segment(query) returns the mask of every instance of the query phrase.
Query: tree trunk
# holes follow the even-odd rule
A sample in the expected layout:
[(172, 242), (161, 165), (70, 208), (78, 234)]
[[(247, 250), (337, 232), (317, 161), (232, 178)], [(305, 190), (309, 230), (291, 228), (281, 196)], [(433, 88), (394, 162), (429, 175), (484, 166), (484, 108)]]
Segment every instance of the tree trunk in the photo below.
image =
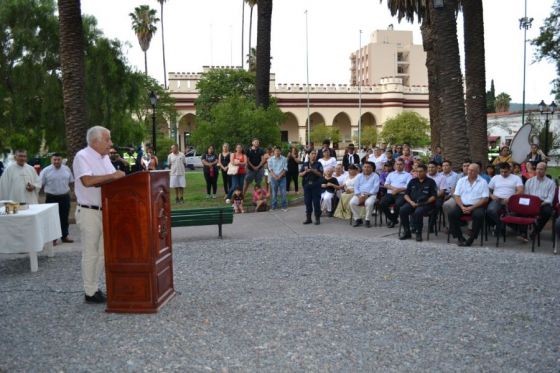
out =
[(166, 61), (165, 56), (165, 49), (164, 32), (164, 28), (163, 7), (163, 2), (161, 2), (161, 24), (162, 44), (162, 50), (163, 62), (164, 82), (164, 88), (166, 89), (168, 88), (167, 83)]
[(435, 61), (438, 71), (438, 84), (439, 88), (441, 141), (447, 159), (451, 160), (454, 166), (460, 165), (469, 155), (469, 149), (465, 116), (462, 75), (461, 74), (455, 10), (457, 9), (457, 0), (446, 0), (442, 8), (434, 9), (431, 0), (429, 4), (432, 23)]
[(248, 44), (249, 58), (251, 54), (251, 49), (252, 39), (251, 41), (252, 33), (252, 22), (253, 10), (254, 6), (251, 6), (250, 11), (250, 20), (249, 31)]
[(440, 107), (437, 68), (435, 60), (435, 54), (433, 49), (432, 28), (428, 19), (425, 19), (421, 26), (421, 30), (423, 42), (423, 47), (426, 53), (426, 64), (428, 75), (429, 103), (430, 131), (432, 153), (437, 146), (441, 146), (440, 130)]
[(147, 77), (148, 73), (147, 60), (147, 51), (144, 51), (144, 55), (145, 69), (145, 74)]
[(485, 52), (483, 14), (483, 7), (482, 0), (463, 1), (465, 64), (466, 94), (466, 109), (467, 131), (469, 139), (471, 158), (476, 161), (481, 161), (485, 170), (487, 159), (487, 126), (486, 103), (485, 60)]
[(62, 74), (65, 132), (69, 164), (73, 159), (75, 154), (86, 145), (86, 133), (88, 128), (86, 110), (84, 42), (80, 0), (58, 0), (60, 43), (60, 58)]
[(271, 65), (270, 58), (271, 23), (273, 0), (258, 0), (257, 4), (258, 10), (257, 40), (256, 95), (256, 104), (261, 107), (268, 108), (270, 97), (269, 89), (270, 81), (270, 69)]
[(244, 66), (244, 57), (245, 59), (244, 52), (244, 22), (245, 4), (245, 0), (242, 0), (242, 14), (241, 41), (241, 67), (243, 70)]

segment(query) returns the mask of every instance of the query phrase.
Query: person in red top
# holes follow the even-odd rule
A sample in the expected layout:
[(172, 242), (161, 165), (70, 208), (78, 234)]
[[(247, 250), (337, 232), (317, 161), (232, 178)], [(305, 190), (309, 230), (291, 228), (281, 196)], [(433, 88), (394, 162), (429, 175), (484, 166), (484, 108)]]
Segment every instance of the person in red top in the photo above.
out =
[(255, 212), (264, 211), (266, 211), (267, 207), (267, 206), (268, 191), (255, 184), (254, 189), (252, 196), (253, 204), (255, 207)]
[(397, 158), (402, 161), (404, 166), (405, 171), (410, 173), (413, 169), (413, 165), (414, 159), (411, 153), (411, 150), (409, 145), (407, 144), (403, 144), (402, 149), (402, 155)]
[(236, 174), (232, 175), (232, 183), (225, 203), (230, 203), (232, 194), (236, 189), (239, 185), (242, 189), (243, 188), (246, 171), (247, 163), (247, 157), (244, 153), (242, 145), (237, 143), (236, 147), (236, 151), (233, 153), (231, 155), (230, 165), (238, 166), (238, 170)]

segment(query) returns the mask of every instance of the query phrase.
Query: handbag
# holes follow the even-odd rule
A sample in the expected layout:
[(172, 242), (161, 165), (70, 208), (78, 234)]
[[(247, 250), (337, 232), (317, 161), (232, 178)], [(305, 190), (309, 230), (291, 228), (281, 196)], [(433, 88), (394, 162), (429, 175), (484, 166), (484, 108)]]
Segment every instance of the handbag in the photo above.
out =
[(231, 164), (228, 166), (227, 175), (237, 175), (239, 170), (239, 167), (240, 166)]

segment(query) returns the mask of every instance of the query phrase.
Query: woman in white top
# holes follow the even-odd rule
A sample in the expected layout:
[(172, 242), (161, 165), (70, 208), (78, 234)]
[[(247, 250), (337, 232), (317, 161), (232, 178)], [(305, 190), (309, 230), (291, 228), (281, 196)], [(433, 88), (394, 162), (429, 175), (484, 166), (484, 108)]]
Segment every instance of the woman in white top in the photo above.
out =
[(344, 183), (344, 190), (340, 197), (340, 201), (334, 214), (334, 218), (335, 217), (347, 220), (351, 218), (351, 211), (349, 203), (352, 198), (354, 194), (354, 185), (358, 175), (359, 175), (359, 168), (355, 165), (351, 164), (348, 169), (348, 175)]
[(324, 172), (329, 168), (333, 168), (336, 166), (337, 162), (335, 158), (330, 156), (330, 152), (326, 151), (325, 151), (322, 158), (318, 160), (321, 164)]

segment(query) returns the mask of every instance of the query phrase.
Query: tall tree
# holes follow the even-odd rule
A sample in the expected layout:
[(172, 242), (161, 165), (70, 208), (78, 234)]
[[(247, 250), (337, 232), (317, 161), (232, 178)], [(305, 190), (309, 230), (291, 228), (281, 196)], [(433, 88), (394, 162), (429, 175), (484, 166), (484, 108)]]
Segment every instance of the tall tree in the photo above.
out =
[(508, 112), (511, 100), (511, 96), (508, 94), (504, 92), (502, 92), (496, 96), (495, 104), (496, 110), (496, 112)]
[(441, 144), (444, 149), (446, 157), (455, 164), (459, 164), (469, 156), (469, 145), (465, 117), (465, 106), (463, 92), (463, 81), (460, 66), (460, 60), (457, 33), (456, 11), (458, 7), (457, 0), (445, 0), (441, 8), (435, 8), (432, 1), (428, 1), (433, 30), (433, 38), (435, 54), (435, 62), (438, 68), (438, 78), (440, 105)]
[[(250, 9), (249, 26), (248, 44), (249, 56), (251, 55), (252, 51), (252, 45), (251, 47), (252, 41), (252, 26), (253, 22), (252, 22), (254, 6), (257, 4), (257, 0), (244, 0), (247, 5), (249, 5)], [(251, 67), (249, 64), (249, 71), (251, 71)]]
[(491, 86), (489, 91), (487, 91), (486, 96), (487, 103), (486, 104), (487, 109), (487, 113), (493, 113), (496, 111), (495, 102), (496, 99), (495, 90), (494, 80), (492, 78), (491, 82)]
[(269, 85), (270, 87), (271, 49), (271, 26), (273, 2), (272, 0), (257, 0), (258, 14), (257, 37), (257, 54), (256, 77), (256, 103), (258, 107), (268, 108), (270, 102)]
[(145, 74), (148, 75), (147, 60), (147, 51), (149, 48), (151, 40), (157, 29), (156, 24), (159, 20), (156, 16), (156, 10), (146, 5), (142, 5), (135, 8), (134, 13), (129, 14), (132, 20), (132, 27), (137, 36), (141, 48), (144, 53), (145, 67)]
[(484, 26), (483, 15), (483, 7), (482, 0), (469, 0), (462, 3), (463, 12), (465, 69), (466, 89), (466, 110), (467, 132), (469, 140), (469, 152), (473, 160), (481, 161), (484, 169), (487, 158), (487, 126), (486, 103), (485, 58)]
[(58, 0), (60, 40), (60, 58), (62, 74), (63, 99), (64, 105), (65, 130), (68, 152), (68, 157), (71, 163), (76, 152), (85, 145), (85, 136), (87, 129), (85, 78), (84, 42), (80, 0)]
[(164, 88), (167, 89), (167, 77), (166, 66), (165, 49), (164, 28), (164, 23), (163, 8), (164, 10), (163, 4), (168, 0), (156, 0), (160, 3), (161, 9), (160, 13), (161, 19), (161, 25), (162, 45), (163, 69), (164, 75)]
[(532, 44), (538, 48), (535, 54), (538, 61), (546, 59), (555, 64), (557, 76), (553, 83), (552, 93), (556, 95), (556, 99), (560, 99), (560, 0), (555, 0), (550, 16), (546, 18), (544, 24), (540, 29), (540, 36), (532, 41)]

